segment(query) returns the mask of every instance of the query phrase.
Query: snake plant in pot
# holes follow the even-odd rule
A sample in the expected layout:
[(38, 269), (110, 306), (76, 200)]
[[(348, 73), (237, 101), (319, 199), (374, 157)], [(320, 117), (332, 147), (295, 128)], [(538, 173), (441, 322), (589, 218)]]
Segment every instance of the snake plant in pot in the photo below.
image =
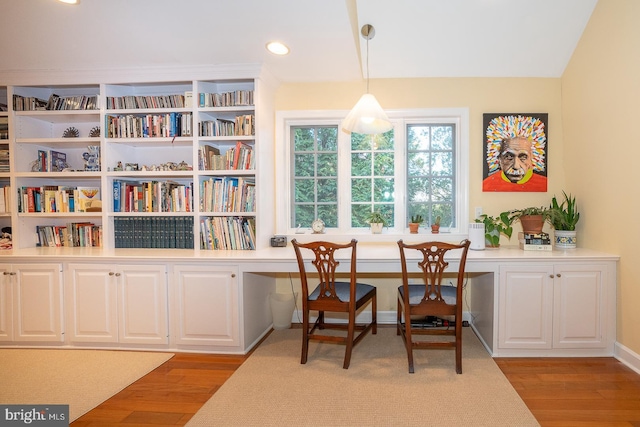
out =
[(564, 200), (559, 203), (555, 195), (552, 199), (549, 209), (551, 213), (550, 220), (551, 224), (555, 230), (554, 235), (554, 242), (556, 247), (562, 249), (572, 249), (577, 247), (577, 234), (575, 229), (580, 217), (580, 213), (578, 212), (575, 198), (570, 194), (568, 195), (563, 191)]

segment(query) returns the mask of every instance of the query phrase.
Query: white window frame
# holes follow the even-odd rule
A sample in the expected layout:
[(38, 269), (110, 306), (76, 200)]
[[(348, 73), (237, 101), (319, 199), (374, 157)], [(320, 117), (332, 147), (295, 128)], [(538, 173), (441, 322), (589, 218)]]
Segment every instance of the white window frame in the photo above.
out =
[[(349, 111), (327, 110), (302, 110), (298, 111), (276, 111), (275, 148), (275, 234), (295, 237), (299, 240), (310, 240), (317, 238), (308, 228), (299, 230), (290, 226), (291, 210), (291, 191), (290, 187), (291, 167), (290, 161), (291, 149), (291, 127), (296, 126), (321, 125), (336, 125), (339, 130), (338, 143), (341, 147), (350, 146), (350, 134), (342, 130), (341, 123)], [(395, 140), (405, 141), (406, 126), (410, 124), (447, 122), (455, 124), (457, 129), (455, 141), (456, 163), (456, 181), (457, 189), (455, 195), (457, 226), (451, 229), (441, 229), (440, 235), (431, 235), (429, 228), (424, 225), (420, 233), (430, 238), (437, 236), (439, 240), (457, 241), (468, 236), (469, 213), (469, 108), (445, 108), (443, 109), (407, 109), (386, 111), (394, 126)], [(368, 229), (350, 227), (341, 223), (340, 229), (326, 229), (326, 235), (348, 238), (355, 237), (362, 241), (389, 242), (410, 234), (405, 224), (406, 211), (406, 174), (403, 170), (406, 166), (406, 143), (396, 145), (395, 168), (403, 173), (396, 174), (395, 216), (393, 229), (385, 229), (382, 234), (372, 235)], [(344, 201), (350, 201), (350, 191), (340, 191), (338, 197), (339, 215), (348, 215), (350, 204)], [(349, 156), (341, 155), (338, 160), (340, 170), (350, 170)], [(304, 234), (311, 238), (304, 239)]]

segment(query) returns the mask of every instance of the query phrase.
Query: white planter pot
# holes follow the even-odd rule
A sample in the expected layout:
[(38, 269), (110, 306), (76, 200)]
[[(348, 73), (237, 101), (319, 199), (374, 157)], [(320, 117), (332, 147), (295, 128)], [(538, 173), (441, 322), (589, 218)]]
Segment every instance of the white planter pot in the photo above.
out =
[(382, 233), (383, 225), (383, 223), (370, 223), (371, 232), (374, 234), (378, 234)]
[(577, 231), (555, 230), (554, 235), (554, 243), (557, 249), (573, 249), (577, 247)]

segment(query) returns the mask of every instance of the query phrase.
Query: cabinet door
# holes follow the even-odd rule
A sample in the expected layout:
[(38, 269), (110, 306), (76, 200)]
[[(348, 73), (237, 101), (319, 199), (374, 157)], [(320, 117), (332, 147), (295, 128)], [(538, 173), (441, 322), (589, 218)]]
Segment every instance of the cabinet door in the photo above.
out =
[(556, 266), (554, 289), (554, 348), (601, 348), (606, 346), (606, 330), (605, 325), (607, 320), (606, 303), (607, 294), (604, 287), (607, 282), (606, 275), (606, 266), (592, 265), (576, 265), (569, 264)]
[(14, 341), (36, 341), (63, 342), (62, 315), (61, 264), (13, 264), (15, 292), (14, 297), (14, 328), (15, 334)]
[(234, 266), (211, 266), (179, 265), (174, 267), (174, 284), (175, 318), (172, 323), (176, 330), (175, 340), (178, 345), (214, 346), (240, 346), (238, 303), (238, 268)]
[(503, 348), (540, 349), (551, 349), (552, 343), (553, 276), (554, 277), (553, 267), (548, 265), (523, 266), (506, 266), (500, 268), (499, 325), (498, 347)]
[(0, 267), (0, 342), (6, 342), (13, 341), (13, 300), (11, 266), (3, 263)]
[(116, 288), (115, 269), (113, 265), (107, 264), (75, 264), (70, 264), (65, 275), (65, 295), (67, 318), (67, 334), (70, 342), (87, 342), (114, 343), (118, 341), (117, 296)]
[(119, 333), (119, 340), (123, 343), (150, 344), (155, 345), (168, 344), (167, 288), (166, 267), (159, 265), (119, 265), (116, 274), (118, 278), (120, 298)]

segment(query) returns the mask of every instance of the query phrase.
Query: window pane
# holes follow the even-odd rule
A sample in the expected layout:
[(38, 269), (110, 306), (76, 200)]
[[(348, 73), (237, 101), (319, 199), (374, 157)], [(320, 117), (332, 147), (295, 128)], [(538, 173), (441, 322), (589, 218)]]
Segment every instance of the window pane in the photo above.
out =
[(301, 176), (314, 176), (315, 164), (315, 155), (311, 154), (296, 154), (294, 162), (294, 176), (300, 177)]
[(313, 203), (315, 200), (315, 180), (311, 179), (295, 179), (295, 190), (294, 192), (295, 196), (294, 198), (296, 203)]
[(374, 165), (373, 174), (381, 176), (393, 176), (394, 172), (394, 153), (376, 153), (374, 156)]
[(300, 226), (309, 227), (314, 219), (321, 218), (328, 227), (336, 227), (338, 223), (337, 195), (338, 191), (338, 164), (337, 141), (338, 131), (337, 126), (305, 126), (303, 127), (292, 127), (293, 149), (293, 213), (290, 226), (295, 227)]
[(372, 180), (369, 178), (354, 178), (350, 181), (352, 182), (351, 189), (351, 198), (352, 202), (367, 202), (371, 201), (372, 184)]
[(359, 152), (351, 155), (351, 176), (367, 176), (371, 173), (372, 163), (372, 153), (367, 153)]
[(317, 159), (318, 165), (318, 169), (317, 176), (333, 177), (337, 177), (338, 161), (338, 156), (336, 152), (331, 154), (318, 154)]
[(315, 135), (314, 128), (296, 128), (294, 131), (294, 149), (296, 152), (303, 151), (314, 151), (314, 141)]
[(388, 202), (394, 200), (394, 180), (389, 178), (375, 178), (374, 181), (374, 202)]
[(407, 126), (407, 223), (412, 215), (421, 214), (427, 223), (434, 223), (436, 216), (441, 216), (441, 225), (446, 226), (455, 226), (455, 202), (454, 186), (455, 166), (455, 148), (454, 125), (445, 124), (422, 124)]
[(337, 202), (337, 195), (338, 189), (337, 187), (338, 183), (336, 179), (317, 179), (317, 200), (324, 203), (331, 202)]

